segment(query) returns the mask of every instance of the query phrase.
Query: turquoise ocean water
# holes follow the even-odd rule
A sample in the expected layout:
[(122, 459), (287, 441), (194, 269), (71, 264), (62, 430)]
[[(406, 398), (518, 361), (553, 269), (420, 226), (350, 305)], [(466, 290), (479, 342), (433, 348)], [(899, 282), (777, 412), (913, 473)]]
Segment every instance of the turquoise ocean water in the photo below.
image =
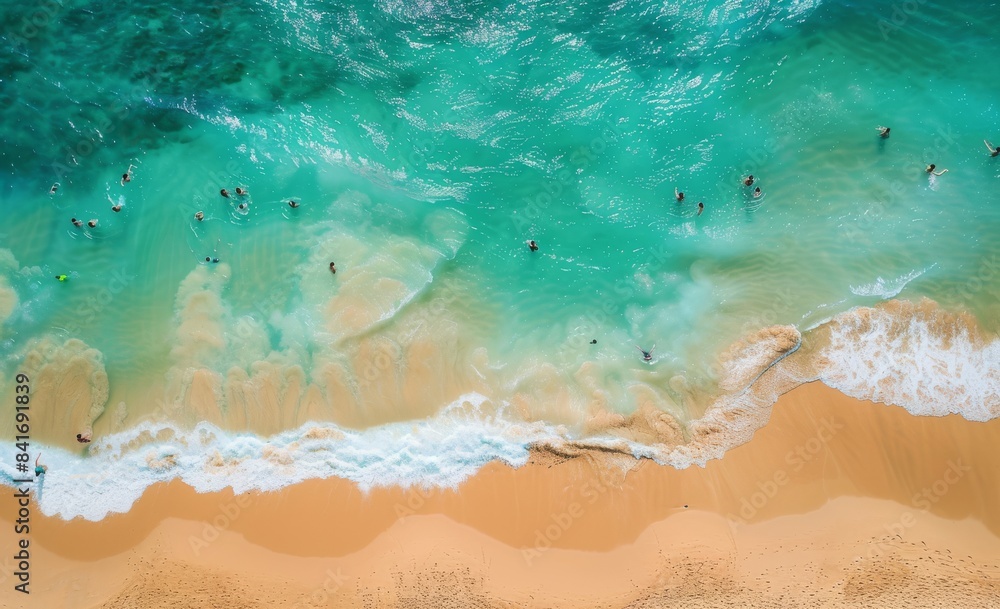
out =
[[(126, 509), (151, 482), (180, 477), (200, 488), (277, 488), (303, 478), (338, 475), (369, 484), (455, 483), (493, 458), (522, 464), (532, 442), (585, 437), (595, 411), (630, 415), (648, 395), (683, 428), (712, 406), (727, 346), (769, 325), (817, 328), (840, 314), (895, 298), (934, 301), (944, 310), (973, 315), (986, 340), (946, 336), (926, 320), (903, 318), (841, 344), (843, 389), (908, 380), (904, 397), (882, 386), (881, 398), (920, 413), (959, 412), (982, 420), (1000, 411), (996, 333), (1000, 316), (1000, 158), (989, 157), (983, 139), (1000, 146), (1000, 63), (995, 61), (996, 2), (693, 1), (689, 2), (340, 2), (164, 3), (54, 1), (1, 7), (5, 52), (0, 58), (0, 390), (4, 437), (13, 437), (14, 374), (35, 375), (36, 449), (44, 450), (51, 470), (38, 492), (44, 511), (95, 518)], [(4, 442), (2, 477), (16, 479), (12, 443)], [(90, 426), (96, 439), (85, 451), (71, 437)], [(85, 489), (108, 485), (117, 483), (96, 506)], [(756, 199), (740, 180), (752, 172), (763, 194)], [(633, 453), (656, 457), (658, 448), (639, 443)], [(864, 368), (869, 361), (905, 362), (896, 367)], [(653, 350), (654, 362), (645, 363), (635, 346)], [(927, 163), (949, 172), (928, 177)]]

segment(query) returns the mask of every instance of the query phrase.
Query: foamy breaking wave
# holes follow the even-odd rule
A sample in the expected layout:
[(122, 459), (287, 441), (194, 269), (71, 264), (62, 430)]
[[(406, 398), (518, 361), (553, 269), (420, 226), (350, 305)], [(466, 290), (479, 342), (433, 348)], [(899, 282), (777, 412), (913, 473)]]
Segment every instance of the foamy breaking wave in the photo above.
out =
[(886, 280), (880, 276), (870, 283), (857, 286), (851, 286), (850, 289), (853, 294), (860, 296), (876, 296), (884, 298), (892, 298), (898, 295), (910, 282), (924, 274), (927, 269), (916, 270), (895, 279)]
[[(434, 418), (418, 423), (391, 424), (358, 432), (340, 428), (332, 423), (310, 424), (268, 438), (222, 430), (205, 422), (188, 431), (172, 426), (150, 423), (94, 441), (91, 456), (83, 459), (60, 449), (45, 448), (42, 461), (50, 468), (36, 489), (41, 511), (50, 516), (99, 520), (111, 513), (127, 511), (150, 485), (179, 478), (199, 492), (213, 492), (229, 487), (236, 492), (276, 490), (307, 479), (335, 476), (352, 480), (365, 490), (377, 485), (431, 485), (452, 488), (487, 463), (496, 459), (515, 467), (526, 463), (531, 444), (561, 436), (562, 430), (540, 423), (511, 424), (498, 417), (487, 416), (479, 409), (486, 400), (480, 395), (465, 395)], [(25, 475), (15, 472), (13, 443), (3, 443), (0, 479), (8, 485)]]
[[(677, 468), (702, 465), (750, 439), (768, 420), (778, 396), (804, 383), (819, 380), (852, 396), (900, 405), (915, 415), (959, 414), (971, 420), (983, 421), (1000, 416), (1000, 340), (981, 333), (972, 317), (949, 313), (927, 300), (917, 303), (891, 301), (875, 307), (850, 310), (803, 334), (789, 325), (761, 329), (720, 354), (721, 377), (702, 417), (686, 423), (674, 414), (679, 406), (670, 396), (685, 393), (683, 400), (699, 398), (681, 377), (668, 380), (673, 394), (653, 382), (617, 379), (637, 407), (629, 414), (614, 412), (601, 385), (602, 376), (592, 362), (584, 362), (572, 377), (588, 390), (591, 409), (580, 424), (559, 425), (533, 415), (522, 403), (493, 395), (494, 387), (464, 394), (435, 415), (418, 421), (384, 424), (356, 432), (335, 423), (309, 423), (266, 437), (235, 431), (203, 421), (190, 428), (161, 421), (149, 421), (117, 434), (96, 439), (86, 458), (55, 448), (43, 448), (49, 472), (37, 490), (40, 506), (45, 514), (98, 520), (110, 513), (125, 511), (154, 483), (180, 479), (202, 493), (225, 489), (270, 491), (311, 478), (339, 477), (354, 481), (363, 489), (387, 485), (455, 486), (490, 461), (499, 460), (514, 467), (524, 464), (532, 453), (567, 458), (595, 454), (608, 463), (646, 458)], [(12, 443), (0, 444), (0, 480), (9, 484), (17, 477)], [(554, 368), (544, 395), (565, 400), (570, 390), (557, 384), (562, 377)], [(84, 344), (68, 344), (50, 351), (87, 362)]]
[(819, 377), (827, 384), (853, 397), (902, 406), (912, 414), (940, 416), (954, 413), (975, 421), (984, 421), (1000, 416), (1000, 340), (979, 336), (973, 320), (942, 311), (929, 301), (916, 305), (897, 301), (886, 307), (856, 309), (838, 316), (829, 324), (829, 344), (821, 353), (828, 362)]

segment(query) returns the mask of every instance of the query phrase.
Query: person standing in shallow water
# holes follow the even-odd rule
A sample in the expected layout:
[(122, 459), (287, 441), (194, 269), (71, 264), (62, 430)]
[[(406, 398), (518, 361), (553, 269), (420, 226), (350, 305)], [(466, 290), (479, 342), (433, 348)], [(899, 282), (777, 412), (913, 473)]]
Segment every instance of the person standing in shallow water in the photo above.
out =
[(539, 249), (535, 240), (529, 240), (527, 243), (530, 251), (533, 252), (537, 251)]
[(702, 215), (703, 212), (705, 207), (703, 202), (699, 202), (698, 205), (698, 209), (697, 214), (698, 216)]
[(335, 262), (330, 262), (329, 265), (329, 269), (332, 274), (336, 274), (337, 270), (335, 266)]
[(675, 197), (678, 203), (684, 202), (683, 201), (685, 196), (683, 192), (679, 191), (675, 186)]

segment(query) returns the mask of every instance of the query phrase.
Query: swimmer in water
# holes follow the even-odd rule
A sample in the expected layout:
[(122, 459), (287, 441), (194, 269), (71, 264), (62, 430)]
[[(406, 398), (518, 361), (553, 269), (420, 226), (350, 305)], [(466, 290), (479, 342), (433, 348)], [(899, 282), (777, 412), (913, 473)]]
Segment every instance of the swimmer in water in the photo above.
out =
[(246, 188), (242, 187), (238, 187), (235, 189), (235, 193), (240, 196), (244, 196), (248, 194), (248, 190)]
[(194, 215), (195, 219), (200, 222), (204, 219), (204, 213), (201, 211), (197, 211)]
[(241, 203), (238, 205), (238, 209), (242, 210), (247, 208), (247, 206), (245, 203)]
[(760, 187), (756, 187), (753, 192), (753, 197), (755, 198), (759, 198), (762, 194)]
[(291, 199), (288, 203), (289, 207), (293, 208), (297, 208), (301, 205), (299, 203)]
[(220, 190), (221, 197), (222, 196), (227, 198), (230, 196), (228, 191), (224, 188)]
[(527, 243), (530, 251), (533, 252), (537, 251), (539, 249), (536, 242), (533, 240), (529, 240)]
[(121, 184), (123, 187), (125, 183), (131, 182), (132, 178), (132, 170), (134, 165), (130, 164), (126, 172), (122, 175)]
[(937, 165), (931, 164), (926, 167), (925, 172), (936, 176), (940, 176), (949, 171), (948, 169), (941, 170), (940, 172), (935, 171)]
[(746, 186), (752, 186), (755, 180), (755, 178), (751, 173), (748, 177), (743, 180), (743, 184)]
[(121, 204), (117, 204), (112, 206), (112, 210), (115, 212), (120, 212), (122, 208), (122, 206)]
[(678, 203), (683, 202), (684, 198), (684, 193), (679, 191), (675, 186), (675, 197)]
[(884, 138), (888, 138), (890, 134), (890, 130), (892, 130), (888, 127), (879, 126), (875, 128), (879, 131), (879, 133), (880, 137)]
[(68, 277), (68, 276), (64, 274), (59, 274), (61, 275), (56, 275), (55, 277), (58, 281), (63, 282), (67, 281)]
[(698, 210), (697, 215), (700, 216), (703, 212), (705, 207), (703, 202), (699, 202), (698, 205)]
[(49, 194), (52, 195), (56, 193), (60, 185), (60, 183), (56, 182), (55, 184), (54, 182), (50, 188)]
[(990, 156), (995, 157), (1000, 156), (1000, 146), (994, 146), (986, 140), (984, 140), (984, 144), (985, 144), (988, 150), (990, 150)]
[(651, 349), (647, 351), (643, 349), (637, 345), (636, 347), (643, 355), (643, 360), (647, 362), (652, 361), (652, 353), (655, 348), (655, 344)]
[(596, 339), (592, 339), (590, 342), (591, 345), (597, 344), (597, 340)]
[(88, 430), (81, 434), (81, 433), (76, 434), (76, 440), (80, 443), (91, 443), (92, 432)]
[(98, 221), (97, 219), (92, 219), (87, 222), (87, 225), (91, 228), (96, 228)]
[(329, 265), (329, 270), (332, 272), (330, 273), (336, 274), (337, 271), (335, 266), (335, 262), (330, 262)]
[(36, 477), (40, 476), (46, 473), (48, 468), (47, 466), (39, 464), (41, 453), (36, 457), (34, 472)]
[(83, 222), (75, 218), (71, 218), (71, 220), (72, 224), (76, 227), (81, 227), (83, 226)]

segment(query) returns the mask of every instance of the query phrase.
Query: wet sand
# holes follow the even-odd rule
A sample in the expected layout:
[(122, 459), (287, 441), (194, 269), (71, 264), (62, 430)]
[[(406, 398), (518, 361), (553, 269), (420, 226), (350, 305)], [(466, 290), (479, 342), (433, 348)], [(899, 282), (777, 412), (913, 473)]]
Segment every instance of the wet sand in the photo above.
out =
[[(900, 408), (855, 400), (816, 382), (796, 388), (780, 398), (767, 425), (720, 460), (683, 470), (601, 454), (566, 460), (539, 450), (531, 464), (516, 470), (494, 462), (455, 490), (378, 489), (365, 496), (351, 482), (335, 479), (305, 482), (276, 493), (236, 496), (225, 492), (199, 495), (180, 482), (152, 487), (130, 511), (96, 523), (33, 517), (30, 603), (12, 593), (11, 560), (0, 564), (5, 606), (86, 608), (207, 607), (630, 607), (889, 607), (1000, 607), (1000, 420), (977, 424), (958, 417), (914, 417)], [(13, 501), (9, 494), (0, 501), (4, 546), (10, 547)]]

